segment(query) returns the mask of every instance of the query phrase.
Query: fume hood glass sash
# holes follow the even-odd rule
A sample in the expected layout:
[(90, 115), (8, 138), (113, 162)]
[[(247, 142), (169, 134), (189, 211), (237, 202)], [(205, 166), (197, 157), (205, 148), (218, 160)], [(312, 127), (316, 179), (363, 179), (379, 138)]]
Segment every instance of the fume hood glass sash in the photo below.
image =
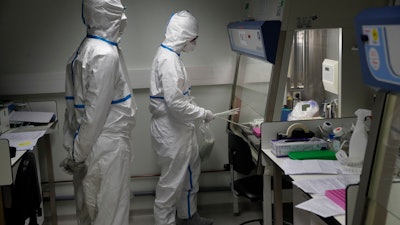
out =
[(273, 65), (269, 62), (265, 61), (245, 55), (238, 54), (238, 60), (235, 78), (233, 86), (231, 104), (232, 108), (240, 108), (240, 111), (238, 115), (233, 117), (233, 121), (240, 123), (250, 123), (256, 120), (264, 120), (265, 105), (267, 102), (267, 98), (272, 70)]

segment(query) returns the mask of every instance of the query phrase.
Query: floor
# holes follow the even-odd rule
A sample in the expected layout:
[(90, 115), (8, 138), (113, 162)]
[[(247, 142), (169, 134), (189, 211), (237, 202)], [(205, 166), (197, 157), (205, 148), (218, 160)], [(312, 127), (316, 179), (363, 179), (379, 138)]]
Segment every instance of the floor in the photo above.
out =
[[(238, 225), (246, 221), (255, 219), (262, 218), (262, 207), (261, 203), (250, 202), (240, 203), (240, 214), (236, 216), (233, 213), (232, 209), (232, 205), (227, 203), (216, 205), (199, 206), (199, 214), (204, 217), (210, 218), (214, 220), (214, 225)], [(154, 225), (154, 221), (151, 209), (138, 209), (136, 210), (131, 210), (130, 225)], [(58, 217), (58, 225), (76, 225), (76, 223), (74, 215), (63, 215)], [(258, 225), (261, 223), (255, 222), (251, 222), (246, 225)], [(291, 224), (290, 218), (288, 221), (283, 224), (287, 225)], [(45, 219), (44, 225), (50, 225)]]
[[(213, 205), (205, 207), (199, 207), (199, 214), (204, 217), (211, 218), (214, 220), (214, 225), (240, 224), (245, 221), (252, 219), (261, 218), (262, 216), (261, 210), (261, 206), (256, 204), (243, 206), (242, 211), (238, 216), (233, 216), (231, 205), (227, 205)], [(131, 212), (130, 223), (132, 225), (154, 225), (154, 221), (153, 216), (151, 210), (136, 210)], [(76, 224), (74, 215), (65, 215), (58, 217), (58, 225), (74, 225)], [(256, 224), (260, 224), (258, 223), (249, 223), (249, 225)], [(45, 222), (45, 225), (49, 224)]]

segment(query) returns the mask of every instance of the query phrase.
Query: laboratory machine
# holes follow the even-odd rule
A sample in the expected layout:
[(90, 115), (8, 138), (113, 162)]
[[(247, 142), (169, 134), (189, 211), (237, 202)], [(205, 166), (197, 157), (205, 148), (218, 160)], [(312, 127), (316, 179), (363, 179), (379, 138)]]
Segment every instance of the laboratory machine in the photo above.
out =
[[(232, 122), (228, 124), (227, 130), (243, 137), (247, 142), (251, 143), (253, 158), (257, 160), (260, 153), (257, 127), (264, 122), (285, 120), (296, 104), (305, 101), (315, 101), (319, 107), (318, 112), (311, 118), (333, 118), (354, 117), (354, 112), (360, 108), (372, 108), (375, 98), (375, 89), (364, 85), (362, 78), (359, 54), (354, 25), (354, 17), (362, 10), (369, 7), (381, 7), (387, 4), (386, 0), (365, 1), (361, 0), (352, 1), (340, 0), (328, 4), (324, 1), (304, 0), (290, 0), (282, 1), (266, 0), (266, 12), (273, 11), (277, 9), (273, 16), (259, 17), (259, 13), (248, 15), (249, 20), (230, 23), (227, 27), (231, 49), (236, 53), (236, 63), (230, 103), (230, 109), (240, 109), (239, 113), (228, 118)], [(265, 206), (264, 211), (264, 224), (272, 224), (271, 219), (266, 216), (271, 211)], [(283, 221), (274, 221), (279, 225)]]
[(237, 53), (235, 72), (231, 102), (231, 108), (240, 107), (240, 114), (233, 118), (235, 122), (257, 124), (261, 121), (278, 121), (287, 119), (286, 115), (300, 102), (312, 100), (318, 103), (319, 110), (315, 117), (331, 118), (354, 117), (354, 112), (359, 108), (372, 108), (375, 90), (364, 85), (362, 81), (358, 48), (355, 39), (354, 16), (363, 9), (369, 7), (380, 7), (386, 4), (386, 0), (368, 1), (359, 0), (350, 2), (345, 0), (339, 0), (331, 4), (310, 0), (292, 0), (280, 1), (266, 0), (266, 14), (276, 9), (272, 16), (259, 17), (260, 12), (249, 16), (249, 21), (234, 22), (228, 25), (228, 34), (232, 50)]
[(356, 30), (363, 80), (365, 84), (378, 90), (376, 100), (372, 112), (372, 119), (368, 142), (355, 207), (352, 218), (349, 218), (348, 224), (358, 225), (365, 224), (400, 224), (400, 209), (398, 200), (400, 196), (399, 180), (400, 182), (400, 120), (399, 116), (400, 110), (400, 47), (399, 43), (400, 29), (400, 6), (390, 6), (392, 7), (370, 8), (362, 11), (355, 17)]

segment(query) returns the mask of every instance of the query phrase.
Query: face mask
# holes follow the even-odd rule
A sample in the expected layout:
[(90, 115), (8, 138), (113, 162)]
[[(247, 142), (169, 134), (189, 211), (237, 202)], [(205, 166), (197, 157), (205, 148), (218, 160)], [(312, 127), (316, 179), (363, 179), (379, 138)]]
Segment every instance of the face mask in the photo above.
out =
[(119, 32), (118, 38), (118, 42), (119, 42), (124, 31), (127, 25), (127, 18), (125, 14), (126, 13), (123, 13), (121, 18)]
[(192, 52), (194, 49), (196, 45), (196, 41), (189, 41), (186, 45), (182, 51), (185, 52)]

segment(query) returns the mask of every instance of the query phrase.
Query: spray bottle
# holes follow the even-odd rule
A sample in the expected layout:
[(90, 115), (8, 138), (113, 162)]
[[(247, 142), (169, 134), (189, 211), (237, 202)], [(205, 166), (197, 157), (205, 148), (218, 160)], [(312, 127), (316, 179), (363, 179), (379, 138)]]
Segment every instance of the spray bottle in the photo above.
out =
[(349, 148), (349, 161), (358, 164), (358, 163), (362, 165), (364, 158), (367, 145), (368, 137), (366, 122), (365, 122), (367, 117), (371, 116), (371, 110), (363, 109), (359, 109), (354, 113), (357, 117), (357, 121), (352, 135), (350, 139)]

